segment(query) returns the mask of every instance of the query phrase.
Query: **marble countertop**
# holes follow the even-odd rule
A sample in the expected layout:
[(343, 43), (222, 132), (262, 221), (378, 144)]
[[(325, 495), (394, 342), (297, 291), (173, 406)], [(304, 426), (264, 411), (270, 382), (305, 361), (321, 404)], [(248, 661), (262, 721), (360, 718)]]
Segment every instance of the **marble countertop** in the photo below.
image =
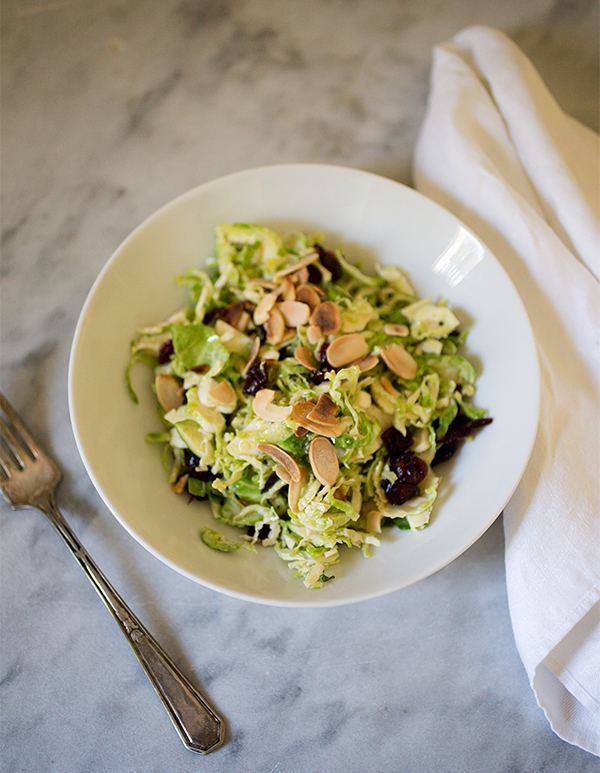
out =
[(556, 738), (537, 705), (514, 644), (506, 598), (501, 517), (461, 558), (422, 582), (383, 598), (338, 609), (281, 609), (243, 602), (201, 587), (171, 570), (141, 548), (104, 508), (79, 459), (69, 421), (66, 384), (69, 351), (78, 315), (93, 281), (117, 245), (141, 220), (179, 193), (227, 172), (276, 162), (315, 161), (363, 168), (409, 184), (412, 152), (426, 104), (431, 48), (471, 23), (490, 24), (508, 33), (529, 55), (564, 109), (598, 130), (598, 2), (586, 0), (534, 0), (523, 2), (408, 0), (298, 0), (276, 3), (254, 0), (4, 0), (2, 11), (2, 389), (58, 461), (65, 475), (58, 496), (67, 519), (108, 577), (176, 661), (227, 720), (226, 745), (204, 758), (184, 749), (135, 658), (80, 570), (42, 515), (32, 511), (14, 513), (2, 503), (2, 555), (1, 756), (3, 772), (248, 771), (270, 773), (358, 771), (597, 772), (598, 759)]

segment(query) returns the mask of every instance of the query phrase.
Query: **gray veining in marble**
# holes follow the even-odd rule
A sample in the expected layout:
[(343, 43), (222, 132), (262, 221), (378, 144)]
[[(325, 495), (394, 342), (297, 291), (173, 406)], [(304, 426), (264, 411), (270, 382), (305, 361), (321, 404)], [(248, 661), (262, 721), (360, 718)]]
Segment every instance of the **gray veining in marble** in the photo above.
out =
[(2, 386), (65, 471), (59, 497), (67, 518), (101, 567), (155, 635), (228, 720), (228, 742), (218, 751), (202, 759), (184, 750), (143, 673), (88, 583), (41, 515), (2, 508), (2, 650), (0, 677), (2, 770), (64, 773), (183, 772), (191, 770), (274, 773), (379, 771), (521, 773), (586, 773), (599, 770), (599, 760), (559, 740), (550, 730), (528, 684), (514, 644), (506, 602), (501, 520), (460, 558), (427, 580), (386, 598), (339, 609), (297, 611), (252, 605), (216, 594), (177, 575), (143, 550), (106, 511), (79, 461), (68, 418), (66, 376), (70, 345), (79, 312), (95, 277), (119, 242), (144, 218), (175, 195), (226, 172), (275, 162), (318, 161), (368, 169), (409, 184), (413, 146), (426, 106), (431, 49), (468, 24), (485, 23), (506, 31), (530, 56), (561, 105), (580, 120), (598, 130), (598, 0), (448, 0), (281, 0), (5, 0), (2, 9)]

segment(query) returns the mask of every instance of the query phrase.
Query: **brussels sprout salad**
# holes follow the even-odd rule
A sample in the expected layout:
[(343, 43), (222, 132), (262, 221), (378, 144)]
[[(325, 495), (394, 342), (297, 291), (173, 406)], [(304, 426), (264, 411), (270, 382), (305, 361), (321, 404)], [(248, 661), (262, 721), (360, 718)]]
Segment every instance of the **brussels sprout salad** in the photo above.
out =
[[(476, 376), (473, 366), (461, 352), (466, 336), (446, 302), (418, 298), (407, 276), (397, 267), (378, 267), (372, 276), (346, 260), (341, 250), (323, 246), (321, 237), (294, 232), (282, 234), (255, 224), (223, 224), (216, 229), (215, 252), (203, 270), (192, 270), (178, 281), (189, 288), (189, 304), (161, 323), (141, 329), (132, 344), (128, 383), (133, 399), (138, 401), (130, 381), (131, 366), (141, 360), (154, 369), (154, 389), (164, 430), (148, 434), (147, 441), (164, 443), (169, 482), (176, 494), (210, 501), (216, 528), (201, 528), (200, 537), (207, 546), (224, 551), (271, 546), (308, 588), (318, 588), (333, 577), (329, 569), (340, 561), (340, 546), (359, 548), (366, 556), (386, 527), (415, 530), (427, 527), (439, 486), (436, 464), (451, 457), (461, 442), (492, 420), (473, 404)], [(218, 532), (218, 521), (241, 528), (240, 539), (231, 539)]]

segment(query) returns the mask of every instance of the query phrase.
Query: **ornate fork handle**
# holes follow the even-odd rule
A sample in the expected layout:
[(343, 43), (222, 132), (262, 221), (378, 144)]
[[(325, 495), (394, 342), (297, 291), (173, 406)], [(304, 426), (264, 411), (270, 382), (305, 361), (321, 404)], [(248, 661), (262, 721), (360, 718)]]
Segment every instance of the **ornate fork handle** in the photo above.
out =
[(129, 608), (91, 558), (65, 520), (57, 506), (52, 493), (43, 493), (32, 506), (46, 515), (63, 539), (118, 624), (158, 694), (183, 742), (189, 750), (203, 754), (210, 752), (222, 742), (222, 721), (211, 709)]

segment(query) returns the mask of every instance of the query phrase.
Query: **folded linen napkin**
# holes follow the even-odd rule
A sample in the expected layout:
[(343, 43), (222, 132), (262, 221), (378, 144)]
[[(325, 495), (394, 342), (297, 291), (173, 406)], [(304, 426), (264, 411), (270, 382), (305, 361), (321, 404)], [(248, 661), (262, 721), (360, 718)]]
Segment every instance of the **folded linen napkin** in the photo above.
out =
[(526, 306), (537, 341), (542, 381), (540, 424), (532, 456), (520, 485), (504, 512), (506, 574), (509, 605), (516, 644), (537, 699), (555, 732), (562, 738), (600, 757), (600, 507), (599, 503), (600, 355), (598, 346), (600, 294), (599, 136), (562, 112), (524, 53), (502, 33), (486, 27), (470, 27), (434, 50), (429, 101), (416, 148), (413, 173), (416, 187), (457, 215), (487, 244), (507, 270)]

